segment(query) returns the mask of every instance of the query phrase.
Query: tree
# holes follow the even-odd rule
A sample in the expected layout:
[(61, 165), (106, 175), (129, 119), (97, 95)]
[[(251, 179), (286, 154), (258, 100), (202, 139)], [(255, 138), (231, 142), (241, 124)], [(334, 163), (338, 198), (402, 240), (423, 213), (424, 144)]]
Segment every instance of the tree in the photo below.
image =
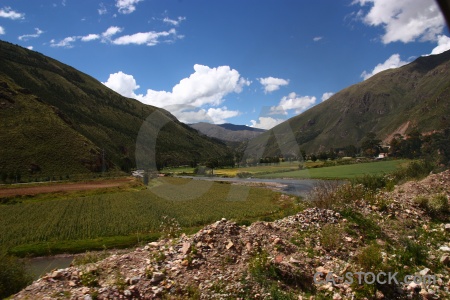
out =
[(303, 148), (302, 150), (301, 148), (299, 156), (299, 161), (301, 160), (306, 161), (307, 155), (306, 156), (306, 152)]
[(351, 144), (352, 145), (349, 145), (344, 148), (344, 152), (347, 157), (355, 157), (357, 153), (357, 149), (356, 146)]
[(214, 175), (213, 170), (219, 166), (219, 162), (218, 159), (212, 159), (208, 161), (207, 160), (206, 167), (207, 167), (211, 169), (211, 175)]
[(378, 155), (381, 151), (381, 140), (377, 139), (376, 134), (372, 132), (370, 132), (366, 134), (366, 136), (362, 142), (361, 148), (365, 156), (369, 157), (373, 157)]
[(313, 162), (317, 161), (317, 156), (314, 154), (312, 154), (311, 157), (310, 157)]

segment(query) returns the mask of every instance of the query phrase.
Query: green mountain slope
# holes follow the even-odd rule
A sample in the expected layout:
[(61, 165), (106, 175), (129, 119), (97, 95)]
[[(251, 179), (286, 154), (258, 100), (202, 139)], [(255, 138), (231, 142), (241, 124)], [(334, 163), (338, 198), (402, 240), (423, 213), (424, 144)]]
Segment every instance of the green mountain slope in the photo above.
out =
[(241, 142), (249, 140), (257, 136), (266, 130), (249, 127), (244, 125), (224, 124), (217, 125), (203, 122), (188, 125), (193, 128), (210, 137), (216, 138), (223, 141), (228, 142)]
[(298, 155), (298, 150), (303, 149), (309, 152), (327, 151), (331, 148), (345, 147), (350, 144), (359, 145), (361, 141), (368, 132), (374, 132), (380, 139), (389, 141), (393, 134), (397, 132), (404, 134), (414, 129), (424, 132), (442, 129), (450, 124), (450, 51), (437, 55), (417, 58), (414, 62), (397, 69), (386, 70), (362, 82), (349, 87), (337, 93), (327, 100), (317, 105), (305, 112), (288, 120), (269, 131), (255, 138), (250, 142), (247, 152), (270, 156), (282, 153), (287, 154)]
[(207, 137), (198, 135), (197, 131), (182, 123), (165, 110), (142, 104), (138, 101), (123, 97), (105, 86), (95, 79), (73, 68), (41, 54), (24, 48), (0, 41), (0, 111), (2, 122), (0, 133), (2, 140), (0, 148), (0, 173), (19, 171), (23, 174), (29, 174), (31, 169), (39, 168), (42, 174), (66, 174), (101, 171), (103, 168), (127, 170), (135, 165), (135, 150), (138, 133), (146, 117), (156, 118), (160, 124), (167, 124), (161, 129), (156, 126), (148, 129), (148, 133), (156, 140), (156, 158), (159, 165), (179, 164), (205, 160), (225, 155), (229, 152), (224, 145)]

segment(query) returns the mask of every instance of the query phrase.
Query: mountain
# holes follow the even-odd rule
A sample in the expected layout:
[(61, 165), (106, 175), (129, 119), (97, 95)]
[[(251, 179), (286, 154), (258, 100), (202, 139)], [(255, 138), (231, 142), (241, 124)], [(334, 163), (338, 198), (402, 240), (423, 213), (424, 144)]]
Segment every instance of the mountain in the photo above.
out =
[(190, 124), (189, 126), (210, 137), (216, 138), (223, 141), (230, 142), (241, 142), (249, 140), (259, 135), (265, 131), (264, 129), (254, 128), (244, 125), (237, 125), (228, 123), (222, 124), (217, 125), (203, 122), (198, 122), (200, 123)]
[(0, 116), (2, 123), (0, 130), (0, 174), (20, 173), (22, 177), (44, 175), (64, 176), (70, 174), (96, 172), (106, 169), (127, 171), (136, 166), (135, 153), (137, 141), (154, 142), (144, 146), (144, 151), (155, 151), (157, 165), (174, 165), (206, 160), (227, 155), (229, 151), (224, 144), (205, 136), (199, 135), (197, 131), (179, 121), (167, 111), (141, 103), (137, 100), (126, 98), (111, 90), (92, 77), (42, 54), (0, 40)]
[(441, 54), (422, 57), (400, 68), (383, 71), (364, 81), (349, 87), (337, 93), (327, 100), (313, 107), (305, 112), (282, 123), (250, 141), (246, 151), (257, 155), (268, 156), (283, 154), (298, 155), (298, 150), (302, 149), (309, 153), (327, 151), (331, 148), (339, 148), (352, 144), (358, 146), (368, 132), (373, 132), (385, 142), (389, 142), (393, 135), (398, 132), (403, 135), (415, 129), (421, 132), (429, 132), (450, 126), (450, 50)]

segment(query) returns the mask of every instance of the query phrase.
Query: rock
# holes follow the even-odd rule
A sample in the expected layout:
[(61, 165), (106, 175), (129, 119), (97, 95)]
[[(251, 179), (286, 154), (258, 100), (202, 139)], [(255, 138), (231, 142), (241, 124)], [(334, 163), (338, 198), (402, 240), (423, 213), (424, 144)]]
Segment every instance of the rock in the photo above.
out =
[(231, 241), (230, 240), (226, 246), (227, 251), (228, 250), (232, 247), (234, 246), (233, 242)]
[(157, 242), (150, 242), (148, 245), (148, 246), (153, 247), (159, 247), (159, 243)]
[(281, 244), (281, 239), (277, 237), (277, 238), (274, 239), (273, 244), (274, 245)]
[(83, 299), (86, 300), (92, 300), (92, 299), (91, 295), (85, 295)]
[(336, 293), (334, 294), (332, 299), (335, 300), (342, 300), (342, 296), (340, 294)]
[(447, 265), (450, 261), (450, 256), (446, 255), (444, 255), (440, 258), (440, 262), (445, 265)]
[(165, 275), (163, 273), (159, 272), (154, 272), (151, 280), (150, 281), (151, 283), (156, 284), (162, 281), (165, 277)]
[(289, 262), (297, 264), (298, 264), (302, 261), (300, 261), (292, 257), (290, 257)]
[(445, 252), (450, 252), (450, 247), (446, 246), (442, 246), (438, 249)]
[(90, 288), (86, 287), (84, 287), (81, 289), (81, 293), (84, 294), (88, 294), (90, 292)]
[(429, 268), (425, 268), (418, 273), (422, 276), (423, 276), (427, 275), (430, 271), (430, 269)]
[(58, 271), (53, 271), (50, 277), (55, 279), (59, 279), (59, 278), (63, 277), (63, 274), (61, 270), (56, 270)]
[(126, 289), (125, 291), (124, 289), (124, 296), (130, 297), (132, 294), (130, 290)]
[(385, 299), (385, 296), (384, 295), (381, 291), (377, 290), (376, 292), (375, 299), (379, 300), (384, 299)]
[(190, 253), (191, 249), (191, 243), (187, 242), (184, 242), (182, 248), (181, 247), (180, 251), (183, 255), (187, 255), (185, 254)]
[(446, 232), (450, 232), (450, 223), (447, 224), (446, 225), (445, 223), (444, 228)]
[(77, 285), (76, 282), (72, 281), (69, 281), (68, 285), (71, 287), (75, 287)]
[(132, 277), (130, 280), (130, 284), (133, 285), (137, 284), (140, 280), (141, 278), (138, 276), (134, 276), (136, 277)]
[(320, 272), (325, 275), (329, 273), (330, 272), (329, 270), (324, 268), (323, 266), (320, 266), (316, 268), (316, 272)]
[(351, 242), (354, 240), (350, 237), (346, 237), (343, 239), (347, 242)]

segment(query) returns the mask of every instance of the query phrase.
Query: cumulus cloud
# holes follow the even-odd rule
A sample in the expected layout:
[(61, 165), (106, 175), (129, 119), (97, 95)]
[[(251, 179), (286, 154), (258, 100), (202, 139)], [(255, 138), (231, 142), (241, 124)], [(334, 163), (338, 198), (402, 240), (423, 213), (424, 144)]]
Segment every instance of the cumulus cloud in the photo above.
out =
[(24, 19), (25, 14), (21, 13), (19, 13), (11, 9), (11, 7), (5, 7), (1, 9), (0, 10), (0, 17), (6, 18), (14, 20), (20, 19)]
[(298, 114), (304, 111), (308, 108), (312, 106), (316, 101), (316, 97), (312, 96), (303, 96), (297, 95), (294, 91), (287, 96), (285, 96), (281, 99), (279, 104), (270, 108), (271, 114), (287, 114), (287, 110), (295, 110), (295, 113)]
[(442, 33), (445, 23), (444, 19), (435, 1), (431, 0), (355, 0), (352, 4), (359, 4), (362, 6), (371, 5), (370, 9), (367, 14), (363, 13), (362, 19), (367, 24), (373, 26), (382, 26), (385, 31), (381, 41), (385, 44), (393, 42), (400, 41), (406, 43), (418, 40), (423, 41), (433, 41), (437, 40), (437, 36)]
[(45, 32), (39, 29), (40, 28), (35, 28), (36, 33), (32, 34), (28, 34), (24, 35), (18, 37), (19, 40), (26, 41), (30, 39), (31, 38), (37, 38), (43, 33)]
[[(224, 97), (229, 94), (242, 92), (244, 87), (250, 85), (250, 81), (242, 77), (237, 70), (232, 69), (228, 66), (220, 66), (216, 68), (211, 68), (207, 66), (196, 64), (194, 67), (194, 72), (188, 78), (184, 78), (169, 91), (157, 91), (148, 89), (146, 94), (138, 94), (136, 90), (140, 87), (132, 75), (125, 74), (121, 71), (110, 75), (107, 81), (102, 83), (124, 96), (136, 99), (144, 103), (159, 107), (166, 108), (178, 118), (184, 122), (194, 122), (211, 120), (216, 123), (223, 123), (227, 119), (238, 115), (239, 111), (230, 110), (225, 106), (217, 107), (225, 101)], [(203, 108), (205, 105), (210, 108)]]
[(129, 14), (135, 11), (136, 9), (136, 5), (143, 0), (116, 0), (116, 6), (118, 9), (119, 13), (125, 14)]
[(118, 34), (118, 33), (122, 32), (123, 28), (122, 28), (115, 26), (110, 26), (106, 31), (102, 33), (102, 36), (105, 38), (110, 38), (114, 35)]
[(0, 35), (4, 35), (6, 33), (5, 29), (1, 26), (0, 27)]
[(323, 37), (319, 36), (315, 37), (313, 39), (314, 42), (317, 42), (323, 39)]
[(321, 98), (322, 101), (326, 101), (327, 100), (333, 95), (335, 94), (332, 92), (327, 92), (323, 94)]
[(364, 79), (365, 80), (369, 78), (378, 73), (388, 69), (392, 69), (400, 67), (408, 63), (409, 62), (403, 61), (402, 61), (399, 54), (394, 54), (388, 58), (385, 62), (377, 64), (371, 72), (368, 72), (364, 71), (361, 75)]
[(25, 48), (28, 48), (26, 49), (33, 50), (33, 46), (29, 46)]
[(73, 44), (71, 44), (77, 40), (77, 38), (75, 37), (67, 37), (62, 40), (58, 42), (53, 39), (50, 42), (50, 46), (53, 47), (71, 48), (73, 48)]
[(285, 86), (289, 84), (289, 80), (278, 78), (271, 77), (268, 77), (264, 78), (258, 78), (258, 81), (263, 85), (264, 91), (265, 93), (269, 93), (278, 90), (281, 86)]
[(175, 20), (171, 19), (167, 17), (164, 18), (163, 21), (164, 22), (169, 24), (173, 26), (178, 26), (182, 21), (186, 20), (186, 17), (182, 17), (180, 16)]
[(172, 41), (177, 38), (181, 38), (181, 36), (178, 36), (175, 29), (170, 29), (169, 31), (155, 32), (156, 31), (145, 32), (141, 32), (130, 35), (125, 35), (117, 38), (112, 41), (112, 43), (118, 45), (122, 45), (135, 44), (140, 45), (144, 44), (148, 46), (152, 46), (156, 45), (160, 43), (162, 38), (170, 36), (173, 39), (169, 39)]
[(285, 121), (285, 119), (281, 119), (270, 117), (259, 117), (257, 121), (255, 120), (251, 120), (251, 125), (249, 126), (256, 128), (267, 129), (267, 130), (272, 128), (277, 125)]
[(98, 34), (87, 34), (89, 35), (83, 36), (81, 37), (81, 41), (86, 42), (96, 40), (100, 38), (100, 35)]
[(433, 49), (431, 53), (431, 55), (439, 54), (444, 52), (450, 49), (450, 37), (449, 37), (445, 35), (439, 35), (438, 38), (438, 46)]

